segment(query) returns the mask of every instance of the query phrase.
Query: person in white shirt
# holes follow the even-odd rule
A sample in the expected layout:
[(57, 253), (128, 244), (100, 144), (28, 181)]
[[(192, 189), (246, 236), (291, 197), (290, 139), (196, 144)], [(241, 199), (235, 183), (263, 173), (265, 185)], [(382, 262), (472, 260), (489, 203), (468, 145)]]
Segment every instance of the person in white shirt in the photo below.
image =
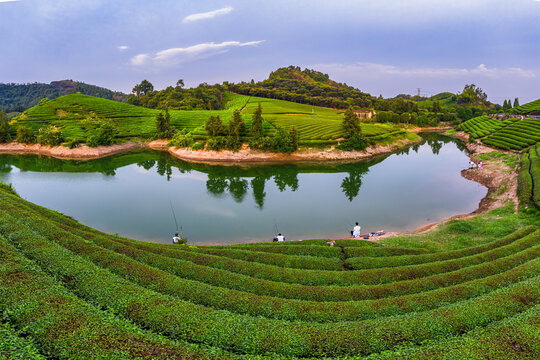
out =
[(285, 237), (280, 233), (279, 233), (276, 238), (278, 242), (282, 242), (285, 241)]
[(359, 238), (360, 236), (361, 231), (361, 227), (360, 227), (358, 222), (356, 222), (352, 232), (354, 234), (352, 234), (354, 238)]
[(172, 238), (173, 244), (179, 244), (183, 242), (182, 238), (180, 237), (178, 233), (175, 233), (174, 237)]

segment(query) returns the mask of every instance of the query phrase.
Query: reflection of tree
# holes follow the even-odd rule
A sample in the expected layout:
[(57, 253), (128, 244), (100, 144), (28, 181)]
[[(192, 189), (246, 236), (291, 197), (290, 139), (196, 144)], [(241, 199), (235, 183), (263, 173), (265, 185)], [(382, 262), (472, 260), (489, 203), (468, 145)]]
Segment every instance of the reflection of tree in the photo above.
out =
[(153, 160), (146, 160), (137, 163), (137, 166), (142, 167), (146, 170), (148, 171), (149, 170), (155, 165), (155, 161)]
[(349, 173), (349, 176), (345, 177), (342, 182), (341, 187), (344, 193), (348, 200), (352, 202), (352, 201), (358, 194), (362, 184), (362, 173)]
[(263, 208), (264, 202), (266, 196), (265, 187), (266, 178), (262, 177), (256, 177), (251, 180), (251, 188), (252, 186), (254, 200), (260, 210), (264, 209)]
[(209, 178), (206, 183), (206, 187), (208, 192), (214, 196), (219, 197), (223, 195), (225, 191), (228, 187), (228, 183), (227, 182), (224, 178), (220, 177), (216, 177), (209, 175)]
[(283, 192), (287, 186), (291, 188), (292, 191), (296, 191), (299, 185), (297, 176), (299, 172), (295, 169), (285, 169), (274, 175), (274, 181), (280, 192)]
[(416, 153), (418, 153), (418, 151), (421, 145), (420, 143), (414, 145), (410, 148)]
[(242, 202), (247, 192), (248, 188), (248, 184), (247, 180), (238, 178), (233, 178), (229, 180), (229, 191), (234, 200), (239, 203)]
[(438, 155), (443, 145), (443, 143), (439, 141), (428, 141), (428, 143), (430, 146), (434, 155)]
[(157, 162), (157, 173), (162, 176), (167, 176), (167, 181), (170, 181), (172, 173), (172, 168), (168, 161), (164, 159), (158, 159)]
[[(341, 184), (341, 188), (348, 200), (352, 202), (353, 199), (358, 196), (359, 192), (362, 185), (362, 178), (365, 174), (369, 172), (369, 168), (372, 164), (364, 162), (344, 165), (342, 168), (348, 172), (348, 176), (344, 178)], [(378, 160), (382, 161), (381, 159)]]

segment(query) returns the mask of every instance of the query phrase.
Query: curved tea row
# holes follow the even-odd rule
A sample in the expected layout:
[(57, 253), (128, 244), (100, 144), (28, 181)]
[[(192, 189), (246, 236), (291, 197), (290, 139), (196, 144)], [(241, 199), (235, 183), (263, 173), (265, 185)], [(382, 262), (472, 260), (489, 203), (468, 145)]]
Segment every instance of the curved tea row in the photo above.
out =
[[(21, 344), (30, 358), (97, 358), (199, 359), (254, 358), (358, 358), (369, 355), (390, 359), (395, 349), (409, 358), (430, 358), (428, 354), (443, 353), (458, 342), (465, 347), (474, 342), (492, 344), (492, 350), (505, 342), (496, 335), (503, 329), (517, 329), (516, 321), (532, 322), (540, 302), (540, 231), (532, 225), (491, 243), (455, 251), (411, 254), (410, 250), (344, 239), (331, 249), (324, 240), (282, 244), (261, 244), (221, 247), (178, 246), (144, 243), (98, 232), (62, 215), (27, 202), (0, 189), (0, 304), (4, 317), (5, 343)], [(520, 342), (533, 335), (525, 332)]]

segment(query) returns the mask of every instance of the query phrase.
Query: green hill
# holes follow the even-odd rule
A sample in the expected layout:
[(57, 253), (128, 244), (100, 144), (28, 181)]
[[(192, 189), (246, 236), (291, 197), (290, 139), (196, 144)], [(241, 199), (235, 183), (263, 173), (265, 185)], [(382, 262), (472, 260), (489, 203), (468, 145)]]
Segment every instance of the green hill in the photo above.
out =
[(64, 80), (60, 81), (54, 81), (49, 84), (38, 83), (24, 84), (4, 84), (0, 83), (0, 111), (8, 112), (21, 112), (29, 108), (38, 104), (41, 99), (46, 98), (53, 99), (65, 95), (79, 92), (79, 93), (112, 100), (121, 101), (126, 101), (127, 95), (120, 92), (113, 91), (100, 87), (70, 80)]
[(290, 66), (285, 68), (280, 68), (270, 74), (269, 78), (260, 82), (230, 84), (226, 84), (229, 90), (242, 94), (268, 98), (286, 100), (306, 104), (326, 107), (346, 109), (350, 106), (365, 107), (371, 107), (373, 103), (374, 99), (371, 95), (346, 84), (336, 82), (330, 79), (328, 75), (314, 70), (308, 69), (303, 70), (299, 67), (294, 66)]
[[(137, 137), (148, 138), (154, 136), (156, 129), (156, 115), (162, 111), (79, 94), (71, 94), (51, 100), (43, 100), (36, 106), (15, 117), (11, 123), (12, 133), (20, 123), (25, 125), (35, 134), (39, 129), (49, 125), (57, 126), (62, 132), (65, 139), (76, 139), (84, 142), (90, 134), (89, 123), (98, 118), (111, 120), (118, 128), (120, 137), (126, 138)], [(343, 117), (341, 111), (308, 105), (294, 103), (286, 101), (244, 96), (226, 92), (224, 97), (222, 110), (170, 110), (171, 123), (177, 130), (185, 129), (193, 134), (196, 139), (206, 139), (207, 134), (204, 128), (205, 121), (211, 116), (219, 115), (226, 124), (235, 109), (242, 110), (242, 115), (249, 129), (251, 116), (260, 101), (263, 111), (265, 134), (272, 135), (278, 125), (287, 128), (296, 127), (300, 140), (306, 142), (323, 142), (342, 137), (341, 121)], [(385, 124), (361, 124), (365, 135), (383, 140), (384, 136), (400, 135), (404, 132), (397, 127)]]

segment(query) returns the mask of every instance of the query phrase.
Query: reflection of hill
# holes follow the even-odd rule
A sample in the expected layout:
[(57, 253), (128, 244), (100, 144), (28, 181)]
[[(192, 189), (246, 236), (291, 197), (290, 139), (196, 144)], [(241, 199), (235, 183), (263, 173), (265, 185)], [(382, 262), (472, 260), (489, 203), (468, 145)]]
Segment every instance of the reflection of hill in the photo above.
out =
[[(155, 168), (157, 173), (170, 179), (174, 168), (183, 173), (194, 171), (207, 174), (208, 178), (206, 185), (208, 192), (214, 196), (223, 196), (228, 192), (235, 201), (242, 202), (251, 187), (254, 199), (259, 209), (263, 208), (266, 195), (265, 188), (267, 182), (272, 179), (281, 193), (287, 189), (295, 192), (299, 187), (298, 175), (305, 173), (347, 173), (341, 184), (342, 191), (351, 202), (358, 194), (362, 183), (362, 177), (368, 172), (370, 167), (383, 161), (387, 157), (381, 157), (368, 161), (357, 162), (307, 163), (296, 163), (273, 165), (242, 165), (224, 166), (184, 162), (173, 157), (167, 153), (148, 150), (141, 150), (100, 159), (84, 161), (64, 160), (42, 156), (28, 155), (0, 155), (0, 172), (10, 172), (13, 165), (22, 171), (45, 172), (100, 173), (109, 176), (115, 176), (115, 169), (134, 164), (147, 170)], [(437, 155), (443, 143), (456, 142), (453, 138), (432, 134), (423, 135), (431, 149)], [(398, 152), (408, 154), (410, 150), (417, 151), (421, 143)], [(458, 147), (462, 148), (462, 144), (458, 143)]]

